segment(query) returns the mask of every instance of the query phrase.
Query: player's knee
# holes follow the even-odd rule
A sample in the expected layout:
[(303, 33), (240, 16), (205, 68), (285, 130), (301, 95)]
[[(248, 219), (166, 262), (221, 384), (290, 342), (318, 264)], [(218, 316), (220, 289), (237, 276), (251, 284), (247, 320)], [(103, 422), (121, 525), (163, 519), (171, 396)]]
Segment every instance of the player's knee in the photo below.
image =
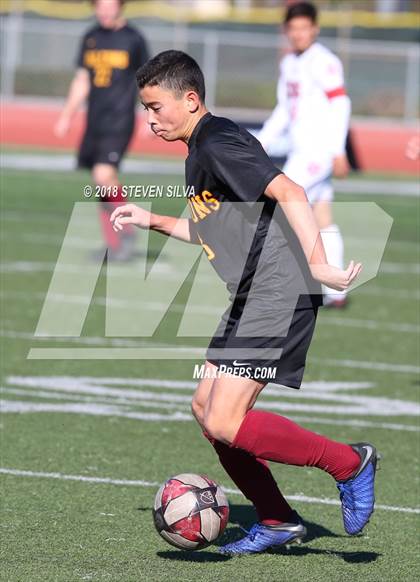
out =
[(218, 441), (224, 442), (226, 444), (231, 444), (233, 441), (235, 436), (232, 432), (230, 425), (214, 414), (206, 414), (204, 417), (204, 427), (209, 436), (214, 439)]
[(115, 171), (112, 167), (108, 167), (104, 165), (98, 165), (93, 168), (92, 172), (92, 176), (95, 183), (100, 186), (105, 186), (112, 185), (116, 179)]
[(193, 415), (197, 421), (200, 425), (203, 425), (204, 421), (204, 408), (200, 402), (194, 398), (193, 399), (191, 403), (191, 410)]
[(95, 183), (96, 184), (100, 186), (105, 185), (106, 178), (106, 174), (101, 168), (95, 167), (94, 167), (92, 171), (92, 176)]

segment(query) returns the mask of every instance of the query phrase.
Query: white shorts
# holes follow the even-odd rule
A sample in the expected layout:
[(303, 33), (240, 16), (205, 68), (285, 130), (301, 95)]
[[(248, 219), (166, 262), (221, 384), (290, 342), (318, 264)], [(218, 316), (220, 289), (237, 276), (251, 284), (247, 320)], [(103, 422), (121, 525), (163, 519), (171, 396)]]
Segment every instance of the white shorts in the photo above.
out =
[(289, 157), (283, 169), (284, 174), (305, 189), (308, 199), (311, 204), (322, 201), (326, 201), (330, 202), (333, 200), (332, 173), (332, 158), (316, 159), (300, 153), (292, 153)]

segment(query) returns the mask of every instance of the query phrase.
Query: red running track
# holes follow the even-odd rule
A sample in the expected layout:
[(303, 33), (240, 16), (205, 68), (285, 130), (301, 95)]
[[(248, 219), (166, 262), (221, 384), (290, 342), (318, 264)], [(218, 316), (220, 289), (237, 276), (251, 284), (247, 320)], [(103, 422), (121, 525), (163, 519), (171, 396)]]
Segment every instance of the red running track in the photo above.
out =
[[(77, 114), (70, 132), (64, 139), (56, 138), (53, 129), (61, 108), (50, 104), (26, 104), (6, 101), (2, 106), (0, 122), (1, 142), (6, 145), (18, 145), (57, 149), (74, 149), (78, 147), (84, 127), (84, 113)], [(416, 135), (416, 129), (389, 123), (354, 122), (351, 127), (357, 156), (363, 170), (380, 172), (418, 174), (420, 164), (406, 158), (405, 153), (406, 144), (410, 137)], [(142, 154), (151, 154), (180, 157), (186, 157), (187, 147), (180, 142), (167, 143), (150, 133), (139, 123), (134, 137), (130, 145), (130, 151)]]

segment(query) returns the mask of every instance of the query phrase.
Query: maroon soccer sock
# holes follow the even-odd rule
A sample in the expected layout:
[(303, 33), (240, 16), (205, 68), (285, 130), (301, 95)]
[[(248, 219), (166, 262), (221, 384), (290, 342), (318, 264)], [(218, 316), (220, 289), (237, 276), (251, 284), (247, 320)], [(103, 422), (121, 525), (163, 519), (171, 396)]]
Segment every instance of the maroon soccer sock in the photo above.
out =
[(131, 225), (124, 225), (124, 230), (120, 233), (115, 232), (109, 219), (114, 209), (128, 202), (123, 195), (123, 190), (120, 184), (116, 196), (107, 195), (102, 197), (101, 196), (99, 212), (103, 235), (107, 247), (113, 250), (119, 249), (122, 236), (128, 236), (135, 237), (135, 228)]
[[(118, 185), (118, 192), (116, 197), (110, 200), (110, 209), (111, 214), (116, 207), (129, 203), (130, 201), (124, 194), (122, 185)], [(124, 229), (120, 235), (127, 236), (135, 236), (136, 229), (133, 225), (124, 225)]]
[(262, 459), (258, 459), (243, 450), (231, 447), (219, 441), (210, 438), (204, 433), (205, 437), (210, 441), (218, 455), (221, 463), (225, 470), (232, 480), (247, 498), (252, 502), (256, 509), (259, 521), (267, 525), (274, 525), (288, 521), (292, 512), (291, 508), (281, 493), (272, 475), (267, 462)]
[(102, 233), (107, 247), (113, 250), (117, 250), (120, 245), (120, 238), (117, 232), (114, 231), (111, 224), (110, 219), (111, 212), (107, 209), (105, 203), (100, 203), (99, 211), (100, 221), (102, 229)]
[(351, 476), (357, 469), (360, 463), (360, 456), (348, 445), (333, 441), (323, 436), (303, 428), (286, 418), (279, 415), (263, 411), (251, 410), (246, 415), (231, 446), (244, 450), (256, 457), (281, 463), (300, 466), (315, 466), (327, 472), (337, 480), (344, 480)]

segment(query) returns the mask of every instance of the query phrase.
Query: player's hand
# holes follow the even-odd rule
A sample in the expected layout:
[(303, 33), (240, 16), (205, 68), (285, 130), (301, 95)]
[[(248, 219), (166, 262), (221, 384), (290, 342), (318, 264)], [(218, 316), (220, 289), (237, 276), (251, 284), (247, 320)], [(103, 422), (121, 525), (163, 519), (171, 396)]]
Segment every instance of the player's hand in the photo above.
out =
[(338, 291), (346, 291), (358, 276), (362, 269), (362, 263), (355, 263), (351, 260), (346, 270), (343, 270), (327, 264), (311, 264), (310, 267), (313, 278), (323, 284)]
[(341, 155), (337, 156), (333, 159), (333, 173), (334, 177), (339, 178), (344, 178), (348, 175), (350, 168), (348, 160), (346, 154)]
[(118, 232), (123, 230), (124, 225), (131, 224), (144, 229), (149, 229), (151, 220), (152, 213), (133, 204), (127, 204), (118, 207), (113, 211), (110, 217), (114, 231)]
[(54, 127), (54, 133), (59, 139), (63, 138), (68, 134), (70, 127), (70, 119), (66, 117), (60, 117)]

